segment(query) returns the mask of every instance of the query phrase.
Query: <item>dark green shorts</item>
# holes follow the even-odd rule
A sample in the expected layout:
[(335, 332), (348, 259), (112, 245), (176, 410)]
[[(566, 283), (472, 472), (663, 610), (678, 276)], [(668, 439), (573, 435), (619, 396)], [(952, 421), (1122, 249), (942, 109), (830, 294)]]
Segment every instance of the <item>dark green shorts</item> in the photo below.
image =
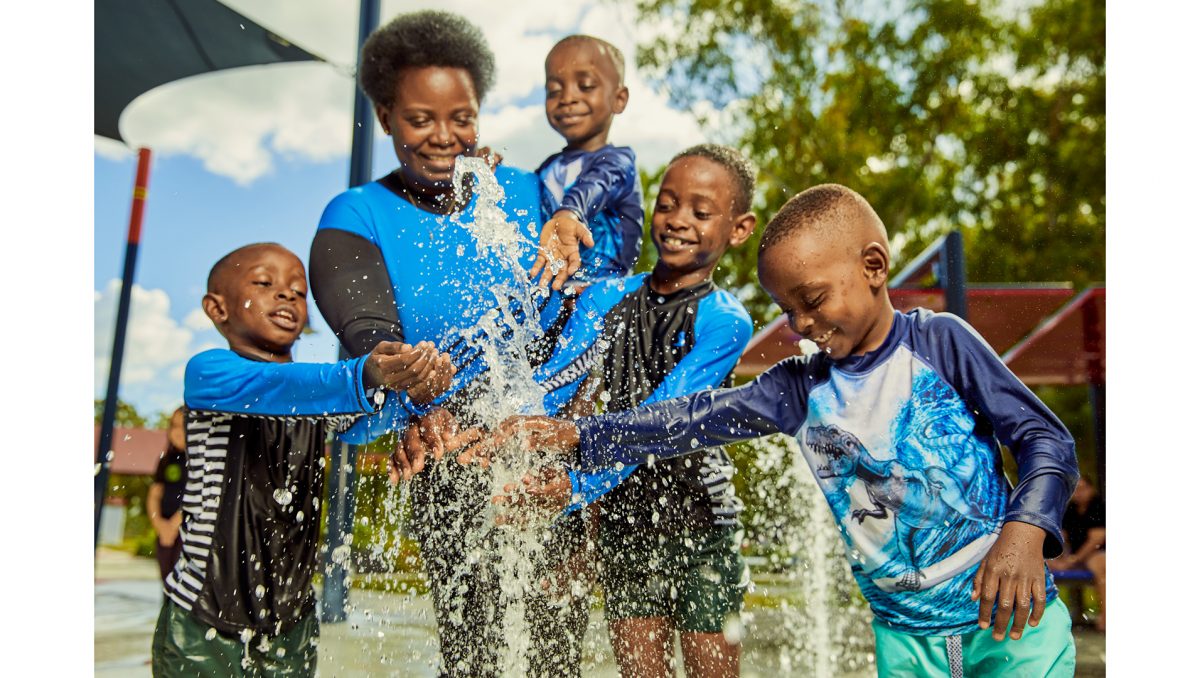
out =
[(672, 619), (676, 629), (682, 632), (714, 633), (723, 631), (727, 618), (740, 614), (750, 575), (739, 550), (743, 531), (736, 527), (715, 527), (668, 536), (661, 543), (622, 539), (602, 532), (600, 543), (602, 567), (601, 579), (606, 601), (606, 615), (609, 620), (631, 618), (664, 617)]
[(315, 613), (311, 612), (286, 633), (279, 636), (254, 636), (245, 644), (239, 637), (222, 634), (192, 616), (188, 611), (169, 600), (165, 600), (154, 633), (152, 645), (152, 673), (155, 678), (166, 678), (297, 677), (310, 677), (316, 674), (318, 625)]

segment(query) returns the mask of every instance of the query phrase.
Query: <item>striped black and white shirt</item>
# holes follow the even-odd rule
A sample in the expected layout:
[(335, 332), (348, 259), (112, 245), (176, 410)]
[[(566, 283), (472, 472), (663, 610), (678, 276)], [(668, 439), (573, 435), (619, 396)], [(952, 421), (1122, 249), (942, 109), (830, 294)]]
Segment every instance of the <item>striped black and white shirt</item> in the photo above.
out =
[(185, 376), (187, 451), (187, 480), (183, 496), (182, 554), (165, 582), (165, 595), (205, 623), (228, 635), (248, 629), (271, 635), (283, 634), (315, 608), (311, 583), (318, 561), (318, 539), (324, 476), (324, 445), (329, 430), (343, 428), (361, 415), (377, 411), (377, 396), (362, 389), (362, 358), (330, 364), (270, 363), (249, 359), (224, 349), (197, 354), (188, 364)]

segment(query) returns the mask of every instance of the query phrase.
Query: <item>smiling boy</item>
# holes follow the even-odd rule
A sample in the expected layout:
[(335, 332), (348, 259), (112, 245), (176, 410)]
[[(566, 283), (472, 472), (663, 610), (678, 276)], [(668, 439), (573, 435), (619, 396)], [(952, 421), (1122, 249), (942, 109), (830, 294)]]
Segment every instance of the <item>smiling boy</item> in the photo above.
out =
[[(853, 573), (875, 616), (876, 660), (879, 676), (1071, 676), (1076, 662), (1070, 621), (1043, 560), (1062, 552), (1059, 524), (1078, 474), (1073, 440), (1060, 421), (1013, 375), (972, 328), (956, 316), (919, 309), (903, 314), (894, 311), (886, 290), (890, 258), (886, 229), (866, 200), (845, 186), (823, 185), (803, 191), (785, 204), (767, 227), (758, 252), (761, 285), (786, 314), (793, 331), (819, 345), (819, 354), (786, 359), (741, 388), (705, 392), (633, 410), (565, 422), (543, 418), (511, 419), (491, 438), (462, 454), (462, 460), (497, 449), (499, 440), (523, 431), (530, 447), (578, 451), (583, 470), (672, 458), (717, 445), (778, 433), (794, 436), (827, 499), (843, 537)], [(1001, 470), (1000, 443), (1010, 447), (1017, 462), (1018, 482), (1011, 490)]]
[(634, 152), (629, 147), (616, 147), (608, 143), (608, 134), (615, 115), (624, 111), (630, 94), (624, 84), (624, 57), (616, 47), (601, 39), (583, 35), (572, 35), (561, 40), (552, 48), (545, 61), (545, 109), (548, 122), (566, 141), (565, 149), (545, 160), (537, 172), (543, 183), (542, 212), (550, 217), (541, 230), (539, 256), (531, 270), (531, 276), (541, 275), (541, 285), (551, 281), (554, 289), (559, 289), (578, 270), (573, 280), (586, 283), (630, 274), (640, 252), (644, 214)]
[[(753, 233), (757, 218), (750, 210), (756, 170), (738, 150), (706, 143), (680, 152), (667, 167), (652, 213), (651, 236), (659, 257), (652, 273), (596, 283), (583, 291), (556, 353), (534, 375), (547, 391), (546, 410), (554, 413), (584, 389), (603, 388), (607, 410), (618, 411), (724, 385), (753, 332), (750, 317), (734, 296), (712, 284), (711, 274), (727, 248), (741, 246)], [(601, 578), (614, 653), (623, 676), (662, 675), (672, 673), (675, 634), (678, 630), (689, 676), (737, 676), (740, 648), (726, 641), (723, 631), (728, 619), (740, 613), (747, 576), (740, 550), (742, 505), (732, 489), (733, 466), (723, 450), (716, 448), (696, 460), (683, 459), (592, 473), (562, 470), (541, 487), (529, 487), (529, 497), (543, 495), (552, 508), (576, 510), (598, 500)], [(598, 384), (582, 385), (595, 367), (603, 377)]]
[(295, 255), (277, 244), (257, 244), (239, 248), (217, 262), (211, 271), (202, 307), (230, 347), (202, 352), (189, 361), (185, 375), (187, 478), (182, 504), (181, 555), (165, 582), (165, 598), (152, 643), (152, 671), (155, 676), (315, 675), (317, 631), (312, 580), (316, 568), (323, 481), (322, 462), (327, 429), (343, 428), (362, 416), (376, 413), (384, 399), (380, 389), (405, 390), (414, 401), (429, 401), (447, 387), (454, 371), (449, 358), (426, 343), (413, 346), (381, 341), (369, 355), (332, 364), (298, 364), (291, 361), (291, 348), (307, 322), (305, 269)]

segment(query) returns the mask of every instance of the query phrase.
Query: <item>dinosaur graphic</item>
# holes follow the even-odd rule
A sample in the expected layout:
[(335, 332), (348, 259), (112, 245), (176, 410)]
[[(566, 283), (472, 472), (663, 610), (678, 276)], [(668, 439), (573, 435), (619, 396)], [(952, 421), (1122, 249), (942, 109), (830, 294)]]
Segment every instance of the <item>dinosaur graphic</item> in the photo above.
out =
[[(826, 462), (815, 470), (819, 479), (834, 482), (838, 491), (845, 492), (856, 481), (863, 482), (874, 508), (857, 508), (850, 515), (861, 524), (868, 518), (886, 519), (889, 511), (894, 515), (895, 541), (906, 572), (890, 585), (900, 591), (919, 591), (926, 574), (917, 567), (914, 552), (914, 539), (917, 530), (943, 527), (962, 518), (978, 522), (988, 522), (992, 519), (966, 500), (963, 487), (958, 478), (942, 467), (913, 468), (896, 461), (883, 461), (873, 458), (863, 444), (852, 434), (834, 425), (819, 425), (808, 428), (805, 443)], [(930, 580), (925, 586), (936, 584)]]

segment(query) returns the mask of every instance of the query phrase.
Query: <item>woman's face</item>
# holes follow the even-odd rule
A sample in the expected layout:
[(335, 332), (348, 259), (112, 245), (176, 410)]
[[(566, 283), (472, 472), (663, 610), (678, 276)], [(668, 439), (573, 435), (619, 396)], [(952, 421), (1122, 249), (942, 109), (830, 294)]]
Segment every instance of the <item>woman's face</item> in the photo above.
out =
[(468, 71), (461, 68), (431, 66), (405, 69), (397, 77), (393, 104), (389, 109), (376, 105), (376, 113), (385, 131), (392, 136), (401, 176), (407, 186), (422, 193), (442, 194), (451, 191), (454, 161), (457, 156), (472, 153), (477, 143), (478, 98)]

